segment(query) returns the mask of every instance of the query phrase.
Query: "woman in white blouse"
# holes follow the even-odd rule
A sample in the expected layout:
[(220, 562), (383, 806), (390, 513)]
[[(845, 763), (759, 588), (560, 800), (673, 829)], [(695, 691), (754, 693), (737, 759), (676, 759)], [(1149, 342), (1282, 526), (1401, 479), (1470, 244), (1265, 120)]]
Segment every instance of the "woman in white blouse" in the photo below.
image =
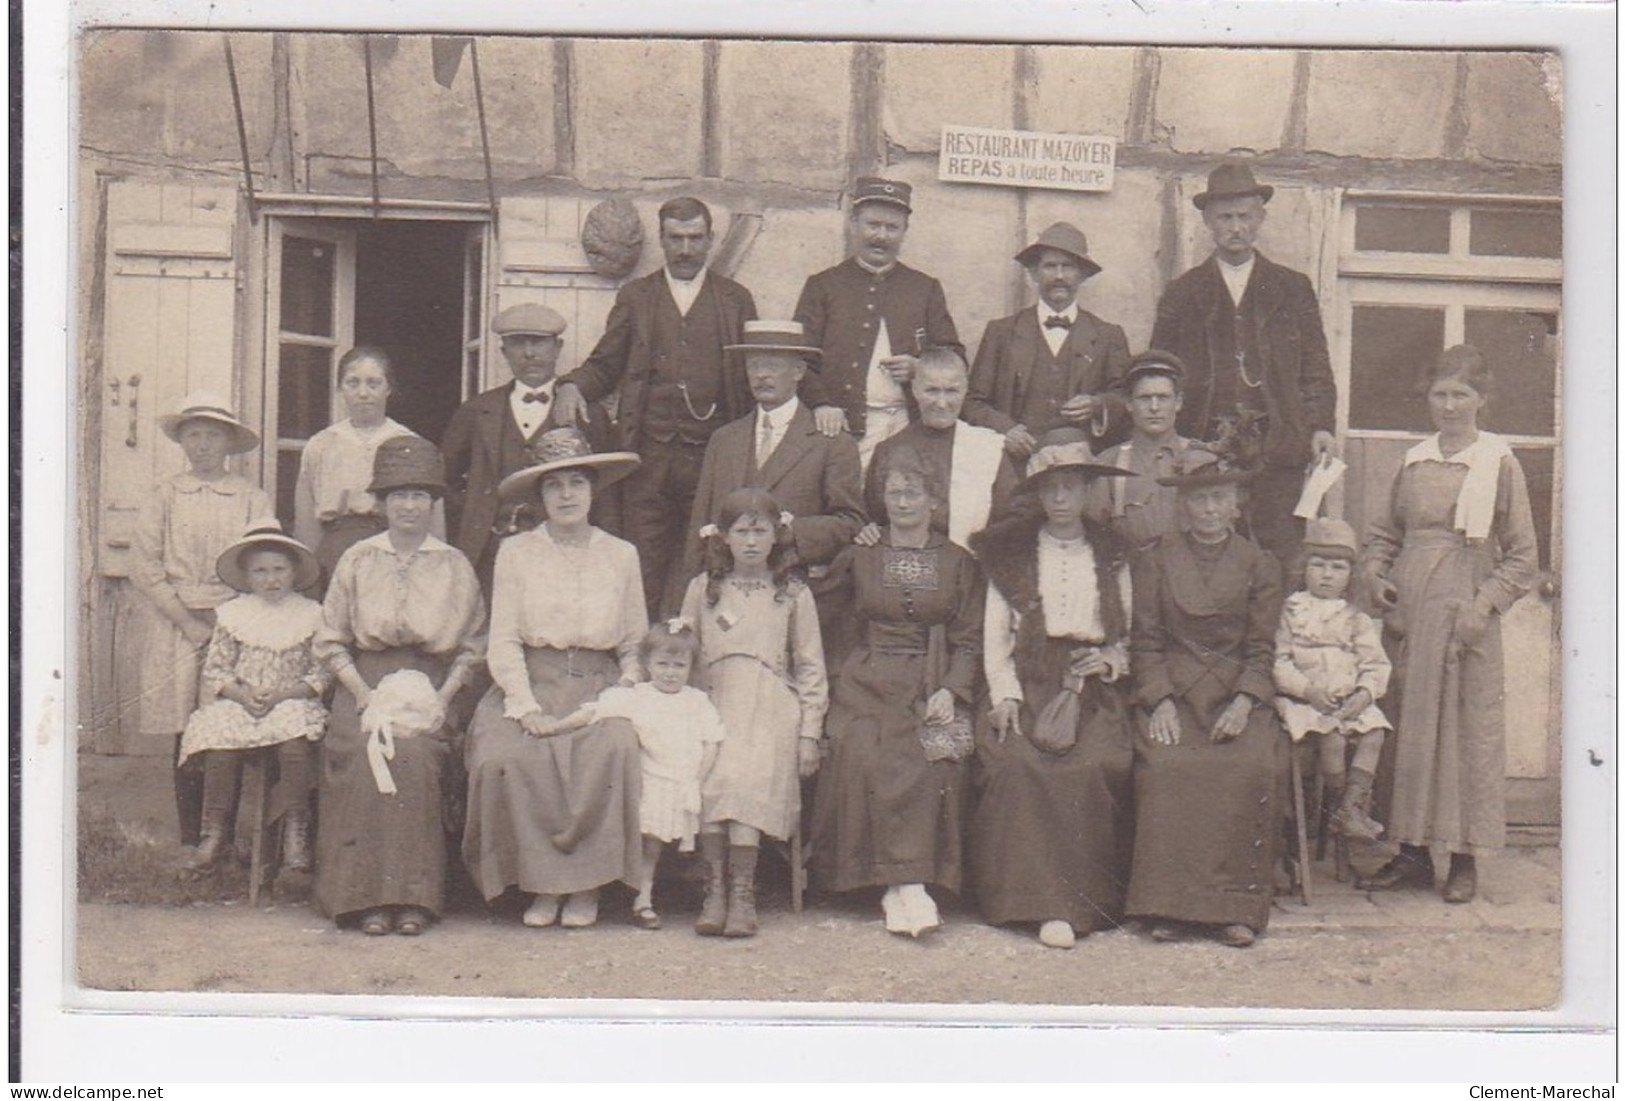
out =
[(968, 837), (968, 873), (983, 914), (988, 922), (1036, 924), (1043, 945), (1070, 949), (1078, 936), (1116, 924), (1122, 913), (1132, 834), (1131, 775), (1133, 756), (1126, 683), (1130, 588), (1125, 545), (1117, 536), (1083, 517), (1092, 479), (1129, 473), (1096, 462), (1082, 430), (1061, 427), (1044, 435), (1028, 465), (1024, 488), (1038, 496), (1044, 515), (1018, 515), (971, 538), (988, 578), (983, 654), (990, 708), (978, 731), (973, 786), (977, 799)]
[(589, 524), (593, 495), (636, 468), (639, 457), (629, 452), (593, 453), (583, 433), (572, 427), (545, 432), (532, 448), (542, 462), (503, 479), (498, 494), (507, 502), (539, 498), (546, 522), (502, 541), (495, 561), (488, 665), (494, 684), (477, 707), (467, 743), (468, 811), (462, 855), (475, 883), (489, 902), (513, 888), (534, 896), (522, 920), (529, 926), (586, 927), (597, 921), (598, 888), (617, 880), (635, 883), (640, 865), (639, 748), (635, 730), (625, 719), (607, 719), (575, 731), (549, 736), (547, 719), (568, 715), (608, 686), (640, 680), (637, 646), (649, 626), (635, 547)]
[[(343, 355), (338, 364), (338, 390), (348, 416), (313, 435), (302, 452), (295, 490), (293, 536), (316, 552), (325, 586), (343, 552), (360, 540), (382, 532), (387, 525), (376, 496), (368, 491), (377, 446), (389, 439), (413, 433), (386, 415), (387, 403), (394, 388), (394, 372), (386, 351), (374, 346), (358, 345)], [(430, 519), (430, 531), (437, 539), (445, 538), (442, 502), (436, 500)]]

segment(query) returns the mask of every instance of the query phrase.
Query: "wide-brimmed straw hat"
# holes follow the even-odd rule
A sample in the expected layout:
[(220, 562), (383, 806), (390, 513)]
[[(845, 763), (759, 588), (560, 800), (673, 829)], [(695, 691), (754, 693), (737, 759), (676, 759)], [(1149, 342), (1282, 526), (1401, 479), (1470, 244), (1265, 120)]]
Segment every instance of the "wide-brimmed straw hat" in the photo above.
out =
[(1018, 488), (1024, 490), (1032, 488), (1041, 477), (1054, 471), (1066, 469), (1077, 470), (1091, 476), (1110, 476), (1137, 477), (1134, 471), (1098, 462), (1089, 444), (1087, 436), (1082, 430), (1068, 427), (1052, 429), (1039, 438), (1036, 449), (1028, 461), (1025, 476)]
[(1089, 257), (1087, 241), (1083, 232), (1070, 223), (1057, 222), (1044, 229), (1035, 241), (1024, 248), (1013, 258), (1027, 268), (1037, 263), (1044, 250), (1053, 249), (1066, 253), (1076, 259), (1086, 280), (1101, 271), (1101, 266)]
[(541, 462), (507, 476), (498, 484), (499, 499), (507, 500), (534, 495), (542, 478), (552, 472), (569, 469), (596, 470), (596, 488), (600, 490), (628, 475), (641, 464), (640, 456), (630, 451), (594, 452), (590, 443), (579, 428), (561, 427), (544, 432), (529, 451)]
[(447, 488), (444, 458), (432, 442), (414, 435), (403, 435), (390, 438), (379, 445), (375, 454), (372, 481), (366, 491), (381, 499), (391, 492), (406, 489), (422, 489), (438, 497), (444, 494)]
[(1303, 543), (1303, 550), (1308, 555), (1340, 558), (1352, 561), (1358, 558), (1358, 548), (1356, 535), (1352, 526), (1343, 520), (1328, 518), (1315, 518), (1308, 522)]
[(1246, 164), (1231, 161), (1222, 163), (1210, 172), (1206, 189), (1193, 197), (1193, 205), (1199, 210), (1204, 210), (1210, 201), (1217, 199), (1241, 198), (1256, 195), (1267, 203), (1275, 192), (1272, 186), (1259, 184)]
[(259, 444), (259, 436), (239, 419), (226, 399), (216, 392), (199, 390), (187, 395), (178, 412), (163, 415), (158, 418), (159, 426), (166, 436), (178, 443), (181, 425), (190, 420), (203, 420), (223, 426), (233, 438), (227, 450), (234, 454), (251, 450)]
[(274, 517), (266, 517), (250, 523), (241, 538), (226, 548), (216, 560), (216, 572), (220, 579), (235, 590), (248, 593), (251, 589), (242, 560), (248, 552), (261, 549), (277, 550), (290, 555), (295, 561), (294, 589), (303, 590), (315, 584), (320, 574), (320, 567), (313, 552), (299, 541), (285, 534), (279, 521)]
[(1238, 466), (1229, 458), (1198, 448), (1190, 448), (1176, 459), (1176, 473), (1156, 478), (1159, 485), (1185, 490), (1226, 484), (1241, 485), (1252, 481), (1259, 471)]
[(724, 351), (741, 352), (768, 352), (799, 355), (809, 359), (821, 357), (821, 349), (808, 343), (803, 323), (791, 320), (754, 320), (745, 322), (739, 343), (724, 346)]

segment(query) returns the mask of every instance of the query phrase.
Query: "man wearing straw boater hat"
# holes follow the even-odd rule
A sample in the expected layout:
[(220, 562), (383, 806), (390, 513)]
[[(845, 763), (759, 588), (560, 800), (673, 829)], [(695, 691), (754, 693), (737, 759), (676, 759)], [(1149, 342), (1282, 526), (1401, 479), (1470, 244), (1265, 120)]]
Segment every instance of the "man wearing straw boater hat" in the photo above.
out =
[(1274, 188), (1259, 184), (1247, 164), (1225, 161), (1210, 172), (1206, 189), (1192, 198), (1214, 240), (1214, 252), (1206, 261), (1170, 282), (1159, 304), (1150, 346), (1176, 354), (1188, 369), (1178, 432), (1193, 439), (1214, 440), (1241, 426), (1259, 438), (1263, 466), (1254, 484), (1247, 518), (1254, 538), (1284, 560), (1291, 557), (1301, 536), (1301, 523), (1292, 516), (1309, 462), (1335, 452), (1336, 390), (1316, 294), (1307, 276), (1272, 262), (1254, 248)]
[(640, 456), (642, 463), (620, 486), (622, 534), (637, 548), (650, 617), (676, 615), (688, 579), (676, 575), (705, 447), (715, 430), (750, 411), (753, 401), (740, 364), (722, 348), (739, 341), (744, 323), (757, 317), (754, 299), (744, 286), (706, 267), (713, 239), (711, 212), (702, 201), (685, 195), (662, 204), (657, 217), (665, 263), (658, 271), (626, 283), (617, 294), (601, 339), (586, 360), (558, 385), (558, 419), (566, 425), (592, 419), (585, 402), (616, 396), (617, 445)]
[(694, 576), (700, 569), (699, 528), (716, 521), (719, 504), (733, 489), (758, 485), (771, 493), (781, 508), (793, 514), (792, 532), (799, 561), (814, 572), (827, 565), (864, 525), (857, 444), (846, 432), (826, 436), (817, 430), (812, 413), (796, 394), (818, 352), (799, 322), (760, 320), (746, 323), (741, 341), (727, 350), (743, 353), (746, 373), (757, 406), (753, 411), (716, 431), (708, 445), (691, 516), (685, 559), (685, 576)]
[(1036, 446), (1036, 439), (1054, 427), (1084, 427), (1096, 447), (1119, 437), (1126, 418), (1122, 397), (1115, 391), (1131, 356), (1124, 330), (1079, 307), (1077, 298), (1082, 285), (1102, 269), (1089, 255), (1085, 234), (1070, 223), (1057, 221), (1014, 257), (1038, 288), (1038, 303), (988, 324), (977, 351), (965, 404), (965, 420), (1003, 433), (1008, 451), (1018, 463), (1024, 463)]
[(807, 278), (793, 316), (804, 325), (808, 342), (821, 350), (821, 361), (803, 382), (803, 399), (814, 409), (819, 430), (827, 436), (846, 428), (859, 439), (860, 464), (866, 469), (876, 443), (900, 431), (916, 415), (907, 388), (922, 350), (943, 345), (964, 352), (939, 281), (898, 261), (911, 215), (911, 186), (904, 182), (863, 176), (854, 183), (849, 228), (852, 252), (843, 263)]
[[(470, 398), (454, 413), (442, 442), (448, 482), (446, 523), (453, 542), (469, 559), (488, 592), (497, 540), (504, 534), (527, 529), (535, 521), (522, 511), (500, 509), (497, 489), (503, 478), (536, 462), (531, 449), (544, 433), (560, 424), (555, 403), (556, 370), (567, 322), (561, 314), (540, 302), (512, 305), (498, 313), (491, 328), (500, 338), (502, 355), (513, 375), (513, 381)], [(582, 427), (595, 451), (611, 450), (609, 418), (600, 405), (588, 404), (589, 415)], [(593, 514), (596, 523), (610, 524), (601, 501)]]

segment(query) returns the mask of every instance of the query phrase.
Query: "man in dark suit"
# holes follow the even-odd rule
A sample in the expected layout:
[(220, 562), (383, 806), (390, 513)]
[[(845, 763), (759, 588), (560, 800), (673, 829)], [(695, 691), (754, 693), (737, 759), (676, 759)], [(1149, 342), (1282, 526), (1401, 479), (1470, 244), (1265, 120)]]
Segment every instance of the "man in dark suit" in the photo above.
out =
[[(547, 430), (560, 426), (554, 409), (555, 373), (567, 321), (556, 311), (537, 302), (510, 306), (495, 317), (492, 330), (500, 337), (502, 354), (515, 378), (510, 383), (478, 394), (459, 407), (450, 421), (441, 447), (447, 466), (447, 527), (455, 544), (469, 558), (489, 595), (496, 546), (501, 536), (533, 526), (539, 518), (533, 511), (499, 509), (497, 489), (502, 478), (536, 462), (529, 448)], [(600, 406), (590, 413), (584, 428), (594, 451), (612, 450), (607, 414)], [(594, 501), (593, 518), (600, 525), (612, 523), (613, 511), (608, 498)]]
[(717, 521), (721, 500), (737, 487), (760, 486), (772, 494), (780, 508), (793, 514), (792, 535), (799, 560), (815, 580), (864, 524), (857, 445), (847, 432), (826, 437), (816, 429), (813, 415), (796, 395), (810, 359), (818, 355), (798, 322), (758, 321), (747, 323), (738, 350), (744, 352), (746, 375), (757, 406), (752, 412), (715, 431), (707, 448), (692, 513), (686, 557), (690, 577), (700, 571), (699, 528)]
[(1005, 435), (1006, 449), (1015, 460), (1024, 463), (1036, 447), (1036, 439), (1056, 427), (1076, 427), (1088, 431), (1095, 449), (1120, 438), (1127, 425), (1126, 407), (1116, 388), (1131, 357), (1124, 330), (1079, 307), (1077, 297), (1083, 283), (1102, 269), (1088, 256), (1086, 236), (1070, 223), (1057, 222), (1015, 256), (1040, 291), (1037, 304), (987, 324), (971, 373), (963, 417), (970, 423), (993, 429)]
[(715, 430), (750, 411), (753, 403), (743, 370), (723, 346), (740, 342), (743, 324), (756, 318), (755, 302), (747, 288), (705, 267), (713, 241), (711, 211), (698, 199), (680, 196), (659, 209), (660, 242), (667, 260), (661, 270), (627, 283), (617, 295), (601, 339), (586, 360), (558, 385), (558, 417), (563, 424), (588, 419), (587, 403), (618, 394), (616, 432), (619, 448), (640, 454), (642, 465), (619, 485), (621, 534), (638, 549), (650, 618), (676, 615), (688, 579), (680, 574), (682, 548), (706, 445)]
[(900, 263), (897, 258), (906, 235), (911, 211), (911, 187), (907, 183), (865, 176), (856, 181), (849, 222), (854, 252), (841, 264), (807, 278), (794, 315), (803, 324), (809, 343), (821, 350), (821, 365), (806, 375), (801, 397), (813, 409), (819, 432), (830, 437), (846, 429), (858, 437), (861, 464), (865, 469), (876, 445), (918, 417), (907, 390), (921, 350), (940, 345), (964, 352), (938, 280)]
[(1243, 463), (1252, 457), (1262, 469), (1250, 488), (1247, 517), (1254, 539), (1286, 561), (1301, 542), (1301, 522), (1292, 516), (1308, 464), (1335, 452), (1336, 390), (1316, 294), (1307, 276), (1274, 263), (1256, 251), (1255, 242), (1274, 188), (1257, 183), (1248, 165), (1227, 161), (1210, 172), (1207, 188), (1192, 199), (1215, 242), (1214, 254), (1170, 283), (1159, 304), (1151, 345), (1179, 356), (1188, 370), (1177, 425), (1179, 434), (1208, 442), (1231, 436)]

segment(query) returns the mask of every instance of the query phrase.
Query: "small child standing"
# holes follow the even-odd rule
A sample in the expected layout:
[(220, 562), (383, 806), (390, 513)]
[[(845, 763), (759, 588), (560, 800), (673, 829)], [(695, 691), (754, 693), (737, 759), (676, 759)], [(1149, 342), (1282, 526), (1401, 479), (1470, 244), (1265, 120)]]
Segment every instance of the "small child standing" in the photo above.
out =
[(652, 904), (653, 880), (663, 845), (675, 841), (683, 853), (692, 851), (700, 823), (702, 778), (711, 770), (725, 736), (722, 720), (707, 694), (688, 684), (698, 646), (694, 630), (680, 618), (652, 626), (640, 644), (639, 654), (649, 680), (635, 685), (610, 687), (568, 716), (545, 722), (539, 737), (563, 733), (609, 718), (627, 718), (637, 731), (641, 752), (640, 828), (642, 836), (642, 863), (632, 913), (634, 923), (645, 929), (659, 929), (662, 921)]
[(791, 519), (764, 489), (748, 487), (733, 491), (720, 501), (717, 524), (702, 528), (707, 572), (691, 580), (683, 605), (683, 618), (694, 625), (699, 641), (700, 679), (720, 713), (729, 735), (702, 784), (701, 853), (706, 865), (706, 893), (696, 932), (709, 936), (749, 937), (757, 932), (754, 881), (761, 836), (789, 839), (797, 828), (801, 810), (800, 781), (818, 770), (828, 689), (817, 610), (805, 582), (792, 575)]
[(179, 751), (182, 764), (193, 754), (202, 754), (204, 779), (201, 839), (184, 866), (193, 871), (211, 868), (228, 842), (228, 825), (235, 817), (244, 751), (276, 745), (281, 787), (288, 794), (281, 873), (308, 878), (311, 868), (309, 797), (313, 786), (314, 743), (324, 734), (328, 714), (320, 701), (330, 676), (311, 651), (311, 641), (322, 621), (322, 606), (297, 592), (317, 582), (320, 568), (310, 549), (283, 534), (280, 524), (273, 518), (254, 522), (244, 536), (221, 554), (215, 566), (220, 579), (243, 594), (221, 605), (201, 672), (203, 705), (187, 720)]
[[(1341, 798), (1330, 824), (1334, 832), (1366, 840), (1378, 840), (1384, 827), (1370, 816), (1373, 781), (1385, 731), (1392, 728), (1374, 702), (1385, 693), (1392, 669), (1374, 620), (1344, 599), (1358, 552), (1352, 527), (1341, 520), (1317, 519), (1309, 523), (1304, 541), (1305, 589), (1286, 598), (1277, 632), (1274, 680), (1279, 694), (1274, 704), (1295, 745), (1313, 731), (1320, 734), (1319, 763), (1328, 801)], [(1356, 745), (1345, 783), (1346, 746), (1350, 740)]]

